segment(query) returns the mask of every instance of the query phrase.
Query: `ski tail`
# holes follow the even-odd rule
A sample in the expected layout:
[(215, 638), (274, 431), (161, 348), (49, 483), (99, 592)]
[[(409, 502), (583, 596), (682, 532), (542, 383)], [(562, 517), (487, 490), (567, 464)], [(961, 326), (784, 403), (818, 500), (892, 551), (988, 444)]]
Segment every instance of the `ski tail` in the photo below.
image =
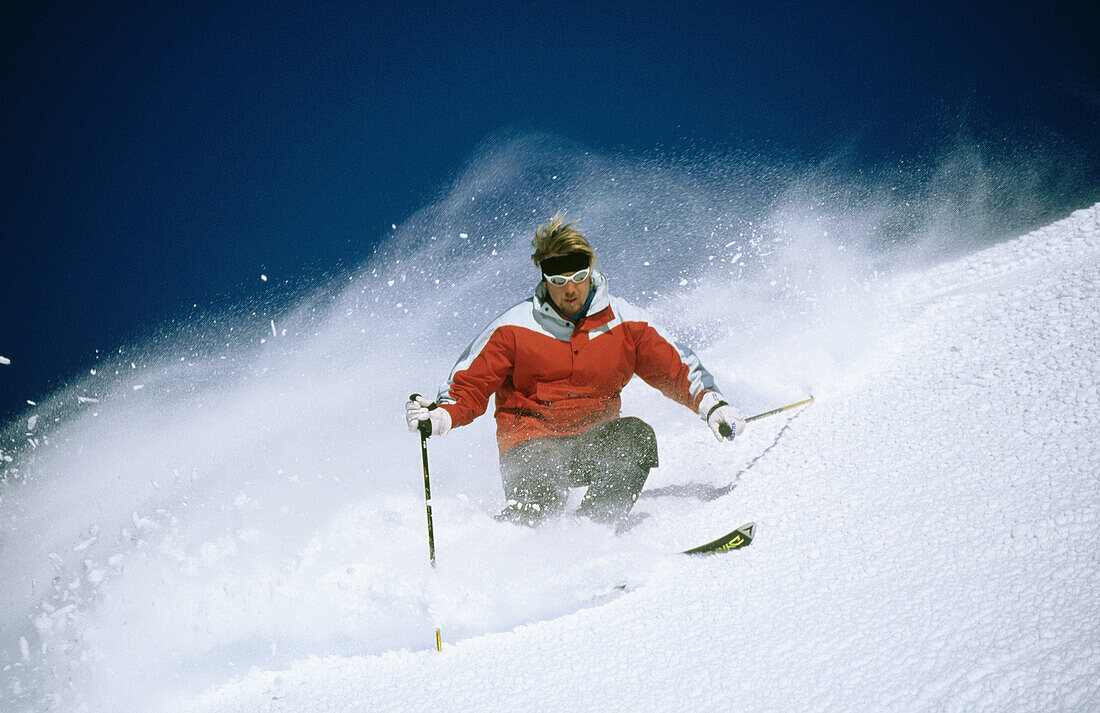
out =
[(748, 546), (753, 540), (756, 526), (755, 522), (750, 522), (712, 541), (694, 548), (683, 551), (683, 554), (695, 555), (720, 553), (740, 549)]

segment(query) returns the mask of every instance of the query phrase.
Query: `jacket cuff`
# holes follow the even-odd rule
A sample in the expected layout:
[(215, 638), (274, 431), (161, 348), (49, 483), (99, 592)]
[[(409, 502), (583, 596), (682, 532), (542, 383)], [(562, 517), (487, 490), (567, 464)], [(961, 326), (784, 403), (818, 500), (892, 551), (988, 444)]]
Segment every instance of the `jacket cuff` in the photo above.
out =
[(447, 412), (451, 420), (451, 428), (466, 425), (466, 422), (461, 420), (460, 417), (462, 410), (457, 404), (441, 404), (437, 407)]
[(702, 396), (696, 409), (702, 419), (706, 420), (707, 416), (715, 406), (723, 401), (721, 394), (716, 391), (707, 391)]

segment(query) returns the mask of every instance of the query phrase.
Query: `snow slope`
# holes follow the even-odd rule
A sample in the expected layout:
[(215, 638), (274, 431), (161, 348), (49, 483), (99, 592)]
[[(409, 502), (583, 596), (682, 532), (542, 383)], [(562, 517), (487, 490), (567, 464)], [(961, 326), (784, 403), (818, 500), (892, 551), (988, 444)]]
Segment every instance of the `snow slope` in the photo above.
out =
[[(691, 544), (753, 517), (759, 524), (758, 540), (746, 551), (704, 559), (659, 556), (625, 595), (560, 617), (447, 643), (441, 655), (430, 648), (428, 628), (418, 650), (302, 660), (283, 670), (254, 670), (183, 707), (198, 711), (493, 711), (597, 710), (914, 711), (1082, 711), (1100, 708), (1100, 552), (1100, 464), (1098, 370), (1100, 363), (1100, 207), (1094, 206), (1052, 226), (931, 270), (902, 277), (880, 290), (876, 347), (849, 379), (790, 420), (781, 444), (755, 463), (729, 495), (707, 502), (664, 504), (673, 496), (643, 500), (639, 508), (656, 514), (621, 544), (595, 542), (591, 558), (610, 557), (604, 550)], [(733, 448), (707, 451), (708, 474), (717, 484), (779, 430), (778, 418)], [(664, 449), (704, 448), (698, 423), (664, 434)], [(442, 560), (478, 557), (445, 535), (439, 551)], [(447, 631), (462, 602), (448, 602), (434, 619)], [(476, 600), (482, 593), (471, 587), (462, 597)], [(443, 570), (439, 578), (451, 587), (453, 573)], [(480, 537), (473, 526), (456, 536)], [(530, 539), (561, 537), (553, 530)]]
[[(331, 345), (288, 366), (276, 360), (234, 378), (232, 391), (193, 392), (173, 410), (135, 400), (176, 386), (166, 367), (157, 383), (127, 383), (122, 396), (105, 395), (81, 420), (50, 434), (4, 494), (2, 709), (312, 713), (316, 711), (1079, 711), (1100, 709), (1100, 553), (1100, 444), (1095, 433), (1100, 415), (1100, 209), (1099, 204), (1043, 229), (933, 268), (897, 275), (860, 288), (856, 298), (807, 320), (710, 341), (700, 356), (751, 412), (796, 400), (813, 388), (815, 405), (753, 424), (735, 444), (717, 445), (703, 424), (642, 385), (629, 386), (623, 407), (656, 425), (663, 458), (637, 508), (652, 516), (619, 539), (595, 525), (559, 521), (536, 532), (496, 523), (489, 516), (499, 506), (488, 418), (431, 443), (438, 570), (428, 568), (416, 441), (401, 430), (399, 392), (454, 357), (446, 353), (403, 365), (393, 384), (366, 387)], [(748, 520), (758, 522), (757, 539), (749, 549), (703, 559), (675, 555)], [(391, 406), (352, 424), (330, 417), (382, 396)], [(295, 420), (273, 416), (304, 379), (315, 398), (294, 400)], [(369, 458), (347, 445), (374, 431), (388, 434)], [(725, 287), (703, 283), (684, 293), (697, 305)], [(408, 347), (377, 345), (408, 361)], [(434, 649), (434, 627), (443, 629), (444, 651)], [(676, 298), (653, 309), (675, 314)], [(805, 383), (779, 383), (790, 374), (805, 375)]]

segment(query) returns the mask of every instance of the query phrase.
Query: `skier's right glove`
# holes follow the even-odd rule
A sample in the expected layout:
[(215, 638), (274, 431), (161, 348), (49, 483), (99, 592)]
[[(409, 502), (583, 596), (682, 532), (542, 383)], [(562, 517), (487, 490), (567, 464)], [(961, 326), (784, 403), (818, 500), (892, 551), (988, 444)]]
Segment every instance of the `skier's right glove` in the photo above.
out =
[(416, 433), (419, 429), (420, 423), (426, 421), (430, 422), (431, 428), (429, 435), (436, 435), (443, 436), (450, 430), (452, 423), (449, 413), (444, 408), (439, 408), (429, 399), (420, 395), (414, 395), (406, 405), (406, 419), (410, 433)]
[[(701, 417), (705, 420), (719, 442), (726, 440), (732, 440), (743, 432), (746, 423), (744, 415), (740, 410), (721, 399), (720, 395), (715, 392), (706, 392), (700, 402), (698, 410)], [(729, 435), (722, 435), (724, 430)]]

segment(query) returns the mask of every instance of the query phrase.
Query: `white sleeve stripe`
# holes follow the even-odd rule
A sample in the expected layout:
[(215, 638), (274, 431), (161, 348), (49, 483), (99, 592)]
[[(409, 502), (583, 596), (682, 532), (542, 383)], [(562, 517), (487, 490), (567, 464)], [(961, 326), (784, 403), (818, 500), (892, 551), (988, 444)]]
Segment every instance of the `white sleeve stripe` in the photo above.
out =
[(690, 392), (694, 398), (698, 398), (704, 391), (718, 391), (715, 385), (713, 377), (702, 365), (699, 359), (691, 349), (675, 341), (665, 330), (654, 323), (645, 310), (622, 300), (613, 298), (613, 308), (619, 321), (634, 321), (643, 323), (652, 328), (660, 337), (673, 346), (682, 362), (688, 367), (688, 375)]
[(476, 357), (483, 349), (497, 329), (501, 326), (501, 320), (497, 320), (491, 324), (469, 344), (460, 356), (451, 371), (446, 381), (439, 391), (436, 401), (440, 404), (455, 404), (457, 400), (450, 396), (451, 388), (453, 387), (455, 374), (468, 368)]
[(674, 340), (661, 328), (651, 322), (646, 323), (676, 350), (681, 360), (689, 369), (688, 377), (690, 385), (690, 393), (697, 399), (704, 391), (717, 391), (712, 375), (702, 365), (696, 354), (689, 348)]
[(500, 328), (506, 326), (517, 326), (539, 330), (539, 326), (532, 316), (532, 297), (518, 303), (498, 317), (491, 323), (469, 344), (456, 361), (446, 381), (439, 390), (436, 401), (440, 404), (455, 404), (457, 400), (450, 396), (456, 374), (469, 368), (472, 363), (482, 351), (495, 332)]

